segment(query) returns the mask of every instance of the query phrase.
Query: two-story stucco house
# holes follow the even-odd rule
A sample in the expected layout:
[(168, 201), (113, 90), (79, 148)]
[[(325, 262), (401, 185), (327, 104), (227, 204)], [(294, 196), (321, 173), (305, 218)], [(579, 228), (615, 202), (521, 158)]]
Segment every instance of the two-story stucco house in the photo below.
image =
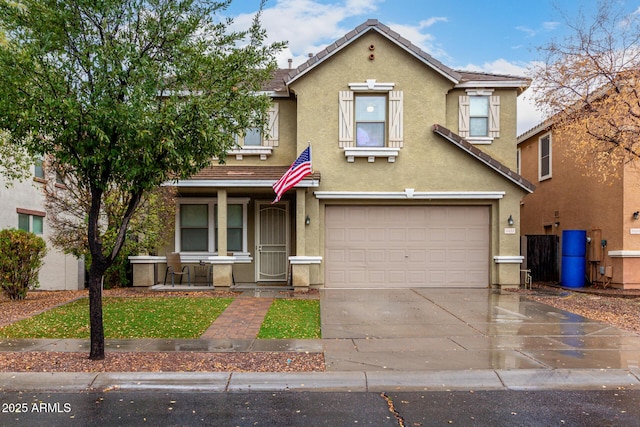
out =
[(15, 180), (10, 187), (5, 186), (5, 181), (0, 177), (0, 229), (16, 228), (32, 232), (46, 240), (47, 254), (44, 259), (44, 263), (39, 273), (39, 290), (73, 290), (84, 289), (84, 262), (53, 247), (47, 238), (53, 233), (47, 222), (47, 215), (44, 205), (44, 198), (42, 187), (55, 182), (55, 176), (51, 175), (39, 160), (36, 165), (32, 166), (33, 179), (20, 182)]
[(520, 159), (521, 174), (536, 184), (536, 191), (523, 199), (521, 209), (521, 235), (557, 235), (561, 243), (563, 230), (584, 230), (589, 239), (585, 251), (585, 276), (590, 281), (625, 289), (640, 289), (640, 174), (635, 164), (630, 163), (617, 165), (615, 170), (611, 170), (606, 181), (588, 172), (587, 167), (575, 161), (570, 140), (563, 140), (554, 130), (554, 120), (551, 118), (518, 137), (518, 151)]
[[(177, 186), (178, 193), (174, 240), (165, 252), (180, 252), (183, 261), (212, 263), (215, 287), (239, 283), (281, 283), (290, 280), (296, 288), (383, 287), (483, 287), (518, 284), (521, 266), (519, 221), (520, 199), (535, 188), (516, 173), (516, 98), (530, 83), (527, 78), (458, 71), (447, 67), (377, 20), (368, 20), (295, 69), (278, 70), (267, 89), (273, 100), (268, 135), (250, 132), (229, 155), (226, 165), (212, 165), (189, 179), (169, 184)], [(275, 203), (272, 185), (307, 146), (311, 145), (313, 172)], [(133, 257), (135, 285), (151, 285), (146, 263), (162, 261), (162, 257)], [(157, 278), (162, 281), (163, 265)]]

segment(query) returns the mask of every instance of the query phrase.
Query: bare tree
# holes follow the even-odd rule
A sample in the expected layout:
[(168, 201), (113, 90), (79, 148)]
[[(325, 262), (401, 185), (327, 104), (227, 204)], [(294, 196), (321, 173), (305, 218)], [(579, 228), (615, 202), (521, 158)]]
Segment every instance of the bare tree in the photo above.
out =
[(534, 68), (535, 92), (533, 96), (538, 108), (552, 118), (555, 138), (566, 142), (577, 162), (591, 166), (590, 170), (605, 178), (621, 165), (638, 158), (640, 148), (640, 10), (627, 15), (617, 7), (619, 3), (613, 0), (600, 0), (595, 15), (588, 17), (582, 12), (575, 19), (564, 14), (564, 21), (571, 31), (569, 36), (562, 40), (555, 40), (540, 48), (544, 55), (544, 63)]

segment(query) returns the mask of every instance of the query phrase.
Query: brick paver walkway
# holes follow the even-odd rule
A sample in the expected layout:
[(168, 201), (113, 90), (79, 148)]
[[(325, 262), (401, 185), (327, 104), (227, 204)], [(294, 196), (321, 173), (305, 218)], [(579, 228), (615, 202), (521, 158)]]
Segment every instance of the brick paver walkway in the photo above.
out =
[(227, 308), (212, 324), (204, 333), (200, 338), (207, 339), (251, 339), (256, 338), (264, 318), (273, 301), (273, 298), (261, 298), (243, 295), (236, 298)]

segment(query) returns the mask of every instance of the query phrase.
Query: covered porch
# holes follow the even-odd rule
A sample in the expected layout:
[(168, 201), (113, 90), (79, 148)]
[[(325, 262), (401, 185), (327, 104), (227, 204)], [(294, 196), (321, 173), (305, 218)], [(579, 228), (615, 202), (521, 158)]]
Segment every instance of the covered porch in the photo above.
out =
[[(177, 187), (175, 226), (170, 243), (159, 251), (157, 256), (133, 256), (129, 258), (133, 268), (133, 286), (156, 287), (165, 283), (166, 253), (179, 252), (182, 264), (189, 270), (189, 279), (183, 277), (181, 286), (187, 286), (188, 279), (192, 286), (220, 289), (241, 289), (275, 287), (291, 287), (297, 290), (307, 290), (313, 283), (322, 259), (318, 254), (307, 254), (307, 238), (317, 236), (318, 223), (310, 218), (317, 218), (318, 204), (310, 189), (319, 187), (320, 174), (316, 172), (303, 180), (293, 189), (286, 193), (278, 203), (272, 203), (274, 196), (272, 186), (286, 171), (287, 167), (237, 166), (216, 166), (205, 169), (191, 179), (165, 184)], [(171, 280), (167, 277), (166, 285), (171, 286)]]

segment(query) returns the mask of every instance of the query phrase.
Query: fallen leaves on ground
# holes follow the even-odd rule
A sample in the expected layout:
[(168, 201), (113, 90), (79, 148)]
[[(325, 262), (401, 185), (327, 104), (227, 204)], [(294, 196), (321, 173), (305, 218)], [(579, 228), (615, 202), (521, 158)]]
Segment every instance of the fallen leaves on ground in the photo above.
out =
[(0, 372), (321, 372), (325, 370), (324, 357), (321, 353), (267, 352), (250, 353), (172, 352), (107, 352), (104, 360), (98, 361), (89, 360), (87, 352), (0, 352)]
[[(325, 370), (324, 355), (320, 353), (290, 352), (107, 352), (104, 361), (89, 361), (87, 352), (47, 352), (39, 351), (17, 352), (4, 352), (0, 353), (0, 372), (320, 372)], [(12, 301), (0, 296), (0, 327), (29, 317), (79, 298), (88, 297), (88, 290), (78, 291), (30, 291), (26, 299), (19, 301)], [(226, 291), (154, 291), (131, 288), (103, 290), (103, 296), (120, 297), (174, 297), (178, 296), (201, 297), (237, 297), (238, 293)], [(300, 295), (301, 298), (318, 298), (318, 292)]]

